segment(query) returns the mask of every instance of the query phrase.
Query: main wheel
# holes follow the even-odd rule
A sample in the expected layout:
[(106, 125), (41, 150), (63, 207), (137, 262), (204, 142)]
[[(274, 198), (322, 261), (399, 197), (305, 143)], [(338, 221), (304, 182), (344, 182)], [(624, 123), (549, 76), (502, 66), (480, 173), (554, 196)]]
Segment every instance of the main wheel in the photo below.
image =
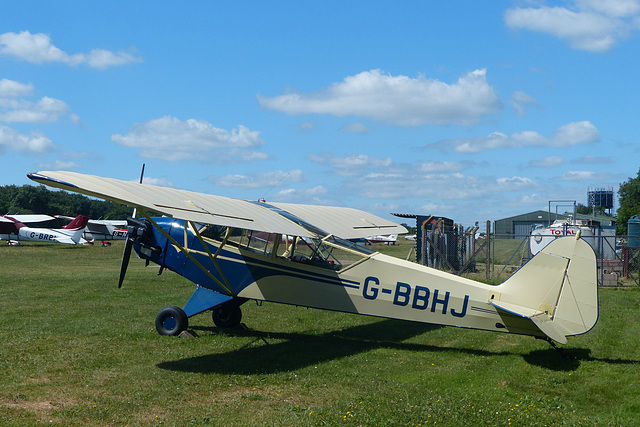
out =
[(188, 318), (185, 312), (180, 308), (176, 306), (168, 306), (159, 311), (156, 318), (155, 325), (157, 330), (160, 335), (164, 335), (175, 336), (180, 334), (180, 333), (188, 328)]
[(212, 310), (212, 318), (214, 323), (217, 327), (224, 328), (231, 328), (235, 327), (239, 325), (242, 319), (242, 312), (240, 308), (236, 303), (232, 302), (228, 302), (215, 307)]

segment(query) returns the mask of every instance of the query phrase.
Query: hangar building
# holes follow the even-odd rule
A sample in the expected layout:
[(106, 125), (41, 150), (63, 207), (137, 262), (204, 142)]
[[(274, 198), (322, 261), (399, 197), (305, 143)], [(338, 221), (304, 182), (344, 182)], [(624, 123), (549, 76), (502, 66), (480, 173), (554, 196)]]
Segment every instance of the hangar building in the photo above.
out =
[[(532, 229), (538, 226), (548, 226), (556, 220), (570, 219), (573, 215), (551, 213), (547, 211), (540, 210), (497, 220), (495, 221), (494, 230), (496, 237), (524, 238), (530, 235)], [(596, 217), (586, 215), (579, 214), (575, 215), (578, 220), (585, 220), (589, 221), (595, 226), (611, 226), (615, 225), (615, 221), (611, 218), (598, 216)]]

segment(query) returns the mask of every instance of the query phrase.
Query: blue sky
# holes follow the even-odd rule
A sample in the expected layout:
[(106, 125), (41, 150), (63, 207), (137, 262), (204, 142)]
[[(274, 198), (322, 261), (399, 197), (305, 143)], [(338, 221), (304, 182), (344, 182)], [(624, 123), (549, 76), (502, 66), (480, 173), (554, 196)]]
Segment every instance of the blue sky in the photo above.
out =
[(449, 217), (466, 226), (548, 207), (549, 200), (573, 200), (587, 205), (587, 188), (616, 188), (640, 170), (639, 118), (640, 0), (383, 2), (379, 1), (267, 2), (173, 1), (105, 2), (24, 0), (3, 3), (0, 32), (0, 185), (31, 184), (25, 174), (43, 170), (67, 170), (134, 181), (146, 162), (145, 182), (236, 198), (356, 207), (391, 219), (390, 212), (430, 214)]

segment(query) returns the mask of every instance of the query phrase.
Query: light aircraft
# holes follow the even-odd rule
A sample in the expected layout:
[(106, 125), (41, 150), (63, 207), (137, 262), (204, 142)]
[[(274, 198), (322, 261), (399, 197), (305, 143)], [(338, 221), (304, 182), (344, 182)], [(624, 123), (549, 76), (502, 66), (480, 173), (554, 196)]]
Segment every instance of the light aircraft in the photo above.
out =
[[(111, 240), (124, 240), (127, 236), (127, 220), (97, 220), (89, 219), (86, 227), (84, 230), (82, 237), (88, 241), (98, 240), (102, 241)], [(58, 215), (55, 217), (71, 220), (74, 218)]]
[(382, 235), (370, 236), (366, 238), (365, 237), (366, 242), (370, 244), (375, 243), (383, 243), (389, 245), (395, 245), (397, 242), (398, 234), (391, 234), (389, 235)]
[[(140, 257), (180, 274), (196, 284), (196, 289), (184, 307), (170, 306), (160, 310), (156, 318), (156, 329), (162, 335), (177, 335), (188, 328), (188, 318), (209, 310), (217, 327), (233, 327), (240, 324), (242, 317), (240, 305), (249, 300), (267, 301), (381, 317), (533, 336), (553, 342), (566, 343), (567, 337), (585, 333), (596, 324), (598, 316), (596, 257), (590, 245), (575, 236), (556, 239), (502, 284), (495, 286), (485, 284), (379, 253), (361, 245), (350, 243), (346, 239), (367, 237), (375, 234), (406, 233), (404, 227), (362, 211), (347, 208), (247, 201), (69, 172), (40, 172), (28, 174), (29, 178), (39, 183), (133, 206), (144, 218), (130, 218), (119, 282), (121, 287), (132, 247)], [(282, 236), (296, 236), (291, 244), (281, 244)], [(165, 217), (151, 218), (149, 211), (161, 212)], [(274, 238), (264, 239), (265, 232)]]
[(77, 244), (81, 242), (82, 234), (89, 218), (83, 215), (79, 215), (68, 224), (59, 229), (32, 227), (25, 225), (27, 223), (41, 222), (56, 219), (47, 215), (5, 215), (0, 217), (0, 240), (7, 240), (9, 244), (15, 244), (16, 241), (31, 241), (48, 242), (70, 244)]

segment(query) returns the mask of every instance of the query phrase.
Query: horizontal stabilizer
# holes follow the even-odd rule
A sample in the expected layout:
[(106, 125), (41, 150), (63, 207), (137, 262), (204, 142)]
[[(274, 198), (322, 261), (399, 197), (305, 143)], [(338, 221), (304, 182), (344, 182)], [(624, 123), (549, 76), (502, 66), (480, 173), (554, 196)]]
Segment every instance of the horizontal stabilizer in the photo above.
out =
[(541, 311), (509, 303), (497, 301), (489, 301), (490, 304), (499, 310), (503, 311), (516, 316), (525, 318), (529, 318), (543, 313)]

